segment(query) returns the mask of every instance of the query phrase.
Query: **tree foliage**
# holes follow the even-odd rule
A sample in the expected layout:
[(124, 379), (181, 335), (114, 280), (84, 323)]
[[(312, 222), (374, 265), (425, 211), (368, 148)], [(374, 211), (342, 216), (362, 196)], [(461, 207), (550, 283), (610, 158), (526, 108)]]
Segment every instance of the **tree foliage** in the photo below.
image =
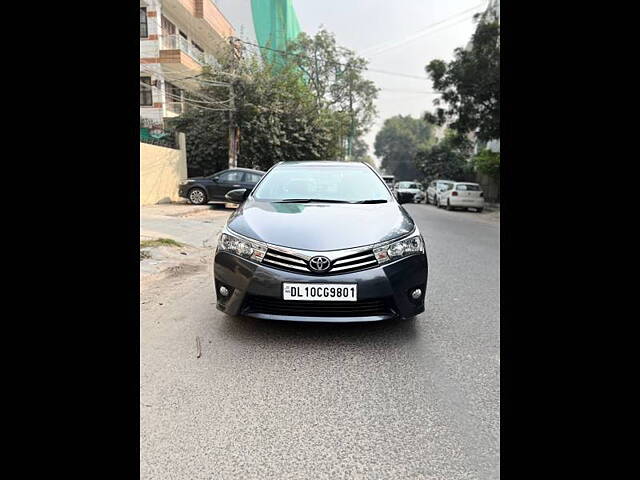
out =
[(500, 137), (500, 24), (495, 12), (489, 11), (484, 15), (476, 17), (479, 21), (468, 49), (459, 48), (455, 50), (454, 59), (448, 63), (441, 60), (433, 60), (426, 66), (426, 70), (432, 81), (434, 89), (442, 93), (441, 98), (433, 102), (437, 107), (435, 114), (427, 113), (425, 119), (442, 125), (450, 121), (449, 126), (461, 134), (475, 133), (480, 140), (486, 141)]
[[(336, 120), (326, 111), (316, 109), (312, 93), (302, 78), (300, 71), (291, 66), (275, 70), (272, 65), (260, 61), (255, 57), (249, 57), (236, 66), (233, 84), (236, 108), (234, 118), (240, 130), (238, 165), (265, 170), (278, 161), (323, 159), (335, 157), (338, 151), (332, 128)], [(203, 108), (193, 106), (180, 116), (172, 120), (172, 125), (178, 130), (187, 134), (187, 156), (190, 172), (205, 175), (225, 168), (228, 164), (228, 142), (229, 114), (225, 111), (213, 111), (215, 104), (210, 104)], [(199, 93), (223, 105), (228, 100), (229, 94), (226, 88), (204, 84)], [(205, 81), (219, 79), (211, 75), (204, 77)], [(191, 99), (202, 101), (202, 95)]]
[(482, 151), (477, 155), (473, 157), (472, 162), (476, 170), (489, 176), (494, 178), (498, 178), (500, 174), (500, 153), (487, 149)]
[(432, 126), (423, 120), (407, 116), (398, 115), (385, 120), (383, 126), (376, 136), (374, 144), (375, 155), (381, 158), (381, 169), (395, 176), (397, 180), (411, 180), (416, 179), (419, 173), (415, 163), (415, 156), (417, 151), (433, 142), (432, 135)]
[[(337, 45), (332, 34), (322, 29), (315, 37), (301, 34), (284, 55), (287, 61), (276, 66), (262, 60), (256, 55), (248, 55), (238, 62), (231, 57), (221, 59), (221, 69), (202, 76), (203, 81), (229, 81), (232, 77), (235, 102), (234, 119), (240, 130), (238, 165), (257, 168), (265, 170), (278, 161), (344, 158), (347, 138), (353, 129), (352, 159), (356, 160), (367, 155), (367, 147), (361, 137), (369, 128), (375, 113), (374, 101), (378, 92), (372, 82), (361, 76), (366, 64), (364, 59), (357, 58), (353, 52)], [(204, 83), (198, 95), (188, 95), (188, 111), (170, 121), (172, 126), (187, 135), (187, 158), (190, 175), (206, 175), (225, 168), (228, 164), (229, 112), (211, 110), (228, 107), (229, 92), (227, 88)], [(230, 77), (220, 73), (232, 71), (234, 75)], [(202, 96), (213, 101), (208, 103)]]
[[(373, 82), (362, 76), (367, 66), (365, 58), (357, 57), (354, 51), (337, 45), (334, 35), (322, 28), (314, 37), (302, 33), (288, 46), (289, 60), (301, 70), (314, 96), (317, 110), (325, 109), (338, 113), (339, 125), (339, 135), (343, 140), (351, 134), (355, 139), (359, 138), (369, 130), (376, 114), (375, 102), (378, 90)], [(352, 156), (355, 149), (352, 144)]]
[(437, 179), (447, 179), (456, 180), (462, 178), (468, 169), (466, 159), (468, 156), (471, 146), (469, 142), (465, 138), (455, 134), (449, 133), (439, 142), (433, 145), (424, 147), (418, 150), (415, 157), (417, 167), (424, 182), (427, 183)]

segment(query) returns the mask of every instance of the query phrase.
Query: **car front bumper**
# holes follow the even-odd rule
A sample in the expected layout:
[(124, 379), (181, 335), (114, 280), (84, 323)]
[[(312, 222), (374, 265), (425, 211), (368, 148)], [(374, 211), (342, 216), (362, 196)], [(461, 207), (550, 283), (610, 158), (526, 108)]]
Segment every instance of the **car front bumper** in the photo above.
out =
[(188, 191), (189, 189), (189, 185), (187, 184), (183, 184), (178, 186), (178, 195), (183, 198), (187, 198)]
[[(294, 273), (255, 263), (227, 252), (217, 251), (214, 260), (214, 278), (218, 309), (232, 316), (241, 315), (271, 320), (314, 322), (367, 322), (398, 318), (403, 319), (410, 318), (424, 311), (424, 306), (428, 272), (427, 255), (414, 255), (377, 267), (356, 272), (323, 276)], [(282, 282), (311, 283), (356, 283), (358, 287), (358, 298), (357, 302), (315, 301), (286, 301), (282, 299)], [(409, 295), (418, 287), (423, 294), (415, 300)], [(218, 291), (224, 285), (230, 292), (226, 298)]]

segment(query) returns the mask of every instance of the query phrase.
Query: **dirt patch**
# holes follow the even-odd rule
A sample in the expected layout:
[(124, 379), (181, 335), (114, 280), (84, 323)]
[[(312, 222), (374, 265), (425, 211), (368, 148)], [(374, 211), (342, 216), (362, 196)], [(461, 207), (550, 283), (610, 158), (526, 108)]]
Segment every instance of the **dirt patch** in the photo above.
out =
[(154, 247), (165, 246), (181, 247), (184, 245), (170, 238), (157, 238), (155, 239), (150, 239), (140, 240), (140, 248), (150, 248)]
[(210, 217), (212, 218), (227, 215), (233, 212), (234, 207), (230, 204), (210, 204), (198, 206), (187, 203), (173, 203), (167, 204), (150, 205), (141, 207), (141, 214), (188, 218), (203, 218)]
[(170, 277), (175, 277), (200, 273), (206, 271), (206, 267), (203, 262), (199, 264), (182, 264), (169, 267), (165, 269), (163, 273)]

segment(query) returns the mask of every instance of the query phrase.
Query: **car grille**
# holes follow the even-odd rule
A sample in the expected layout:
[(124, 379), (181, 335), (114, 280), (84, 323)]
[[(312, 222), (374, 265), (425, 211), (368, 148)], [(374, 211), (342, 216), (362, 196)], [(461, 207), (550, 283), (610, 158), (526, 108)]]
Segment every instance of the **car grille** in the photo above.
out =
[(244, 313), (259, 313), (277, 315), (316, 317), (355, 317), (378, 316), (392, 316), (393, 312), (387, 299), (361, 300), (354, 302), (328, 301), (288, 301), (276, 298), (251, 295), (246, 295)]
[(261, 263), (272, 267), (292, 272), (319, 275), (326, 275), (348, 273), (375, 267), (379, 265), (374, 255), (373, 250), (367, 250), (342, 257), (336, 259), (331, 262), (331, 266), (326, 272), (314, 272), (309, 269), (307, 261), (304, 259), (282, 251), (269, 248), (265, 254)]

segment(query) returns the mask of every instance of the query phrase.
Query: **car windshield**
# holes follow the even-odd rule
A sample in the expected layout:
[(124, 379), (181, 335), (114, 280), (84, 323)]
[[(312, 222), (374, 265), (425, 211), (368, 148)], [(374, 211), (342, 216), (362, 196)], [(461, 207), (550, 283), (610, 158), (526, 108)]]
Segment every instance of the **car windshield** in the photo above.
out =
[(284, 164), (276, 167), (264, 177), (262, 181), (254, 191), (253, 196), (256, 200), (277, 201), (286, 201), (305, 200), (354, 203), (359, 202), (386, 202), (391, 198), (387, 188), (377, 175), (368, 168), (363, 166), (319, 165), (288, 165)]
[(404, 189), (419, 189), (419, 185), (417, 183), (411, 182), (399, 182), (398, 187)]

